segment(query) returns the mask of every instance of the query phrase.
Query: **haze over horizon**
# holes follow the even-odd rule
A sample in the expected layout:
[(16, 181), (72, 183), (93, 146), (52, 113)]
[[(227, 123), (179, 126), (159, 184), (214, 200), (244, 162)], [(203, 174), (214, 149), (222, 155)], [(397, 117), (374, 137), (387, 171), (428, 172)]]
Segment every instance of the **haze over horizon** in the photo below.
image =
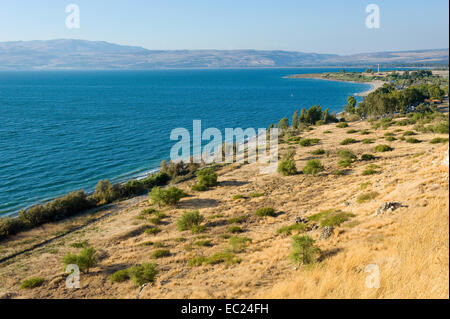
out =
[[(438, 0), (425, 3), (418, 0), (408, 1), (350, 1), (343, 3), (327, 0), (316, 3), (292, 0), (273, 1), (267, 0), (238, 2), (234, 0), (219, 3), (203, 0), (187, 3), (181, 0), (163, 1), (130, 0), (125, 3), (112, 3), (105, 0), (90, 1), (78, 0), (64, 2), (56, 0), (43, 0), (38, 3), (23, 0), (11, 1), (0, 0), (0, 42), (24, 40), (81, 39), (95, 41), (105, 41), (122, 45), (140, 46), (149, 50), (278, 50), (311, 53), (346, 55), (373, 52), (443, 49), (449, 47), (448, 16), (448, 1)], [(64, 23), (69, 14), (64, 10), (70, 2), (80, 7), (80, 29), (68, 29)], [(368, 29), (364, 23), (367, 17), (366, 8), (372, 2), (380, 7), (380, 28)]]

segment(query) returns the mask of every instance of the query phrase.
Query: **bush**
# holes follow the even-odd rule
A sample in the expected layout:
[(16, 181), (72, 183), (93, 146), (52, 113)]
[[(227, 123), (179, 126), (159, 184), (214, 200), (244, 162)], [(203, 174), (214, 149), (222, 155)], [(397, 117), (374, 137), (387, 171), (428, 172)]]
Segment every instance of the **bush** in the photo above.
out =
[(88, 273), (90, 268), (94, 267), (97, 263), (97, 255), (95, 249), (92, 247), (89, 247), (82, 249), (80, 253), (77, 255), (69, 253), (63, 258), (63, 262), (65, 266), (69, 265), (74, 264), (78, 266), (81, 272), (86, 273)]
[(281, 160), (278, 166), (278, 167), (277, 171), (285, 176), (296, 175), (297, 173), (296, 163), (295, 162), (293, 158), (287, 158), (282, 160)]
[(167, 257), (171, 255), (170, 250), (164, 249), (158, 249), (153, 252), (151, 256), (154, 258), (160, 258)]
[(349, 126), (346, 122), (342, 122), (338, 124), (335, 126), (338, 128), (347, 128)]
[(393, 151), (393, 148), (387, 145), (385, 145), (382, 144), (377, 146), (376, 145), (376, 149), (375, 147), (376, 152), (384, 152)]
[(373, 139), (364, 139), (363, 141), (362, 139), (362, 144), (372, 144), (376, 141)]
[(377, 158), (374, 155), (370, 154), (364, 154), (361, 156), (361, 160), (364, 161), (369, 161), (374, 160)]
[(22, 288), (20, 289), (32, 289), (41, 286), (45, 281), (45, 279), (40, 277), (32, 277), (34, 278), (27, 279), (22, 282), (20, 287)]
[(200, 211), (193, 211), (191, 212), (184, 212), (182, 216), (177, 222), (177, 226), (179, 231), (191, 230), (196, 226), (198, 226), (203, 222), (204, 218), (199, 212)]
[(304, 174), (316, 174), (325, 170), (320, 160), (314, 159), (307, 161), (303, 171)]
[(231, 218), (226, 222), (229, 224), (241, 224), (247, 221), (248, 217), (246, 216), (242, 216), (238, 217)]
[(301, 146), (306, 147), (316, 145), (320, 142), (320, 139), (314, 138), (315, 139), (305, 138), (307, 139), (302, 139), (299, 143)]
[(333, 226), (334, 227), (339, 226), (344, 222), (355, 216), (354, 214), (343, 212), (339, 210), (334, 210), (332, 209), (330, 210), (323, 211), (321, 212), (313, 215), (308, 218), (308, 220), (313, 221), (320, 222), (321, 227), (329, 226)]
[(347, 131), (347, 134), (353, 134), (358, 132), (360, 131), (353, 129), (351, 129)]
[(150, 197), (153, 204), (157, 204), (158, 206), (169, 205), (176, 205), (181, 199), (182, 198), (186, 196), (186, 195), (183, 190), (179, 189), (175, 187), (170, 187), (166, 190), (160, 187), (154, 187), (150, 193)]
[(339, 226), (346, 221), (355, 216), (354, 214), (342, 212), (336, 212), (323, 219), (320, 224), (322, 228), (323, 227), (330, 226), (335, 227)]
[(306, 231), (307, 229), (307, 228), (306, 224), (300, 223), (292, 225), (282, 227), (276, 231), (279, 234), (284, 234), (291, 235), (292, 233), (292, 232), (296, 231), (300, 233)]
[(384, 139), (389, 142), (394, 142), (392, 141), (398, 140), (394, 137), (391, 136), (387, 137)]
[(348, 138), (344, 140), (339, 144), (342, 145), (346, 145), (358, 143), (358, 141), (352, 138)]
[(378, 171), (372, 168), (367, 168), (363, 171), (362, 175), (365, 176), (367, 176), (376, 174), (380, 173)]
[(152, 263), (149, 264), (145, 263), (141, 265), (136, 265), (128, 269), (128, 273), (130, 277), (135, 284), (137, 286), (141, 286), (147, 283), (153, 282), (158, 272), (156, 264)]
[(370, 193), (363, 194), (359, 196), (358, 195), (357, 201), (359, 204), (375, 199), (379, 194), (376, 192), (368, 192)]
[(295, 263), (310, 264), (315, 262), (316, 256), (319, 252), (319, 248), (314, 245), (315, 241), (310, 237), (306, 235), (302, 236), (292, 236), (292, 252), (289, 258)]
[(416, 135), (416, 133), (412, 131), (407, 131), (403, 133), (404, 138), (405, 137), (408, 136), (412, 136)]
[(261, 208), (256, 211), (256, 216), (263, 217), (269, 216), (271, 217), (275, 217), (276, 215), (275, 211), (274, 209), (269, 207), (264, 207), (266, 208)]
[(263, 197), (264, 195), (264, 193), (253, 193), (249, 196), (252, 198), (256, 198)]
[(442, 144), (447, 143), (449, 142), (449, 139), (447, 138), (435, 138), (431, 140), (430, 143), (433, 144), (444, 143)]
[(24, 224), (17, 218), (13, 218), (7, 217), (5, 218), (0, 218), (0, 240), (6, 239), (6, 238), (10, 236), (18, 233), (24, 228)]
[(317, 149), (319, 150), (312, 151), (311, 154), (314, 155), (318, 156), (319, 155), (323, 155), (327, 152), (326, 151), (322, 149)]
[(193, 190), (200, 191), (204, 191), (211, 187), (217, 186), (218, 182), (217, 183), (218, 177), (217, 175), (212, 168), (206, 168), (196, 173), (198, 174), (197, 175), (197, 184), (193, 186)]
[(421, 141), (415, 138), (407, 138), (406, 141), (408, 143), (416, 144), (417, 143), (421, 143)]
[(232, 236), (234, 237), (230, 237), (229, 242), (232, 248), (232, 250), (234, 253), (238, 253), (244, 251), (247, 246), (250, 241), (251, 243), (251, 239), (246, 237), (240, 237)]
[(110, 280), (115, 283), (118, 283), (126, 281), (130, 279), (129, 271), (126, 269), (121, 270), (117, 271), (110, 276)]
[(211, 240), (202, 240), (195, 242), (194, 245), (202, 247), (208, 247), (212, 246), (212, 244)]
[(242, 233), (243, 231), (241, 227), (237, 226), (230, 226), (227, 231), (230, 233), (234, 233), (232, 234), (238, 233)]
[(145, 234), (151, 235), (155, 235), (161, 232), (162, 230), (160, 228), (156, 227), (151, 227), (145, 230)]
[(245, 199), (245, 197), (243, 195), (239, 194), (235, 195), (234, 195), (232, 199), (234, 200)]

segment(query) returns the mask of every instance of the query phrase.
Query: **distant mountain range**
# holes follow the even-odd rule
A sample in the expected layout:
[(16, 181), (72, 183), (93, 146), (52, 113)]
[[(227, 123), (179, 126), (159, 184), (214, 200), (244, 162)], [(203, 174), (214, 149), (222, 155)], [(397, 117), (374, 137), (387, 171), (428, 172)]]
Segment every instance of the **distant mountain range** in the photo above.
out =
[(96, 70), (105, 69), (112, 70), (129, 69), (134, 70), (164, 68), (221, 68), (244, 67), (274, 67), (319, 66), (346, 66), (373, 65), (379, 63), (384, 65), (429, 64), (449, 64), (449, 49), (446, 49), (368, 53), (344, 56), (331, 54), (322, 54), (285, 51), (237, 50), (148, 50), (141, 47), (125, 46), (104, 42), (79, 40), (61, 39), (60, 40), (0, 42), (0, 70)]

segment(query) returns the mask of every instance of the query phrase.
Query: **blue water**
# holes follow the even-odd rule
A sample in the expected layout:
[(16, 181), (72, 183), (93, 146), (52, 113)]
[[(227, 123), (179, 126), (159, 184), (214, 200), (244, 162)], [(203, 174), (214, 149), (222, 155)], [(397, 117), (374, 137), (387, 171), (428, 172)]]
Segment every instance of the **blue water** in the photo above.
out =
[(57, 197), (78, 189), (92, 190), (98, 180), (107, 178), (114, 182), (128, 179), (158, 167), (161, 160), (169, 158), (170, 147), (176, 142), (170, 141), (170, 131), (180, 126), (192, 130), (192, 119), (201, 119), (203, 128), (216, 127), (222, 130), (226, 127), (263, 128), (277, 122), (283, 117), (291, 118), (293, 112), (298, 109), (318, 104), (333, 111), (340, 111), (346, 103), (347, 96), (370, 89), (369, 85), (306, 79), (284, 79), (283, 76), (291, 74), (333, 71), (329, 69), (234, 69), (230, 70), (177, 70), (78, 72), (0, 72), (0, 215), (15, 212), (30, 205)]

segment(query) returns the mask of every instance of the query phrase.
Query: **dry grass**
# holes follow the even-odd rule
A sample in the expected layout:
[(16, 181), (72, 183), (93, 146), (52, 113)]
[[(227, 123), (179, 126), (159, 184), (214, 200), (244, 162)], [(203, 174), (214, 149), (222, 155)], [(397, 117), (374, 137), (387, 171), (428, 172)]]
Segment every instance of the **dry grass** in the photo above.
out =
[[(331, 258), (324, 264), (318, 265), (311, 269), (298, 271), (291, 280), (277, 284), (268, 292), (261, 296), (267, 298), (405, 298), (449, 298), (449, 224), (448, 201), (441, 201), (435, 200), (426, 208), (419, 208), (409, 211), (407, 216), (397, 226), (391, 237), (382, 245), (383, 249), (379, 249), (379, 245), (368, 242), (355, 243), (352, 249)], [(368, 264), (375, 264), (379, 266), (380, 272), (380, 289), (367, 288), (365, 282), (368, 275), (365, 271)]]
[[(146, 288), (140, 298), (253, 298), (257, 297), (302, 298), (448, 298), (448, 253), (448, 169), (433, 163), (439, 162), (448, 146), (428, 143), (431, 139), (444, 136), (438, 134), (420, 133), (416, 137), (425, 142), (413, 145), (400, 140), (391, 142), (394, 151), (378, 154), (373, 163), (380, 167), (378, 175), (361, 176), (368, 162), (354, 161), (343, 176), (335, 176), (331, 173), (338, 169), (337, 149), (349, 149), (358, 156), (373, 152), (374, 145), (360, 143), (344, 146), (335, 145), (347, 137), (346, 130), (339, 130), (332, 125), (325, 125), (303, 134), (301, 138), (320, 138), (322, 148), (330, 151), (330, 155), (321, 158), (325, 171), (316, 175), (260, 175), (260, 164), (230, 165), (219, 171), (219, 187), (182, 199), (178, 207), (167, 208), (161, 212), (168, 216), (158, 226), (162, 232), (155, 234), (145, 234), (150, 221), (138, 218), (143, 210), (151, 206), (147, 198), (141, 198), (119, 204), (114, 210), (114, 214), (31, 252), (20, 256), (0, 265), (0, 295), (15, 298), (135, 298), (138, 290), (131, 281), (113, 283), (109, 278), (116, 271), (144, 263), (157, 262), (159, 271), (153, 285)], [(329, 239), (316, 242), (322, 252), (320, 263), (306, 268), (292, 264), (288, 258), (291, 252), (291, 239), (289, 234), (276, 232), (282, 227), (291, 226), (298, 215), (305, 217), (330, 209), (351, 213), (356, 216), (339, 226)], [(61, 261), (67, 252), (78, 253), (79, 249), (72, 247), (73, 243), (86, 241), (100, 253), (99, 265), (81, 278), (81, 290), (66, 290)], [(239, 263), (204, 264), (198, 267), (188, 267), (188, 261), (197, 256), (208, 258), (230, 250), (229, 220), (244, 217), (239, 225), (244, 233), (239, 236), (248, 238), (245, 249), (238, 249), (235, 256)], [(49, 229), (56, 232), (65, 228), (70, 221), (23, 233), (0, 245), (0, 255), (6, 255), (52, 236)], [(185, 211), (198, 210), (204, 217), (205, 232), (200, 234), (178, 230), (176, 223)], [(375, 290), (365, 288), (365, 267), (369, 264), (379, 264), (381, 275), (381, 288)], [(386, 201), (399, 201), (410, 206), (382, 216), (374, 216), (375, 209)], [(294, 159), (298, 168), (302, 169), (311, 157), (311, 149), (297, 146)], [(43, 285), (31, 290), (20, 289), (21, 281), (34, 277), (45, 278)], [(274, 217), (259, 218), (255, 214), (256, 209), (272, 206), (278, 214)], [(156, 259), (152, 258), (153, 251), (161, 247), (170, 251), (170, 255)], [(351, 123), (350, 128), (361, 132), (371, 127), (367, 122)], [(358, 203), (358, 196), (373, 192), (380, 194), (372, 200)], [(379, 139), (384, 137), (385, 130), (371, 130), (368, 138)], [(191, 193), (192, 180), (177, 186)], [(319, 237), (320, 229), (309, 233), (316, 241)], [(232, 200), (235, 194), (245, 194), (240, 200)], [(281, 144), (280, 153), (289, 145)], [(334, 134), (323, 134), (328, 130), (333, 130)], [(198, 245), (202, 240), (209, 245)], [(413, 127), (401, 127), (407, 131)], [(250, 196), (257, 193), (264, 196)]]

